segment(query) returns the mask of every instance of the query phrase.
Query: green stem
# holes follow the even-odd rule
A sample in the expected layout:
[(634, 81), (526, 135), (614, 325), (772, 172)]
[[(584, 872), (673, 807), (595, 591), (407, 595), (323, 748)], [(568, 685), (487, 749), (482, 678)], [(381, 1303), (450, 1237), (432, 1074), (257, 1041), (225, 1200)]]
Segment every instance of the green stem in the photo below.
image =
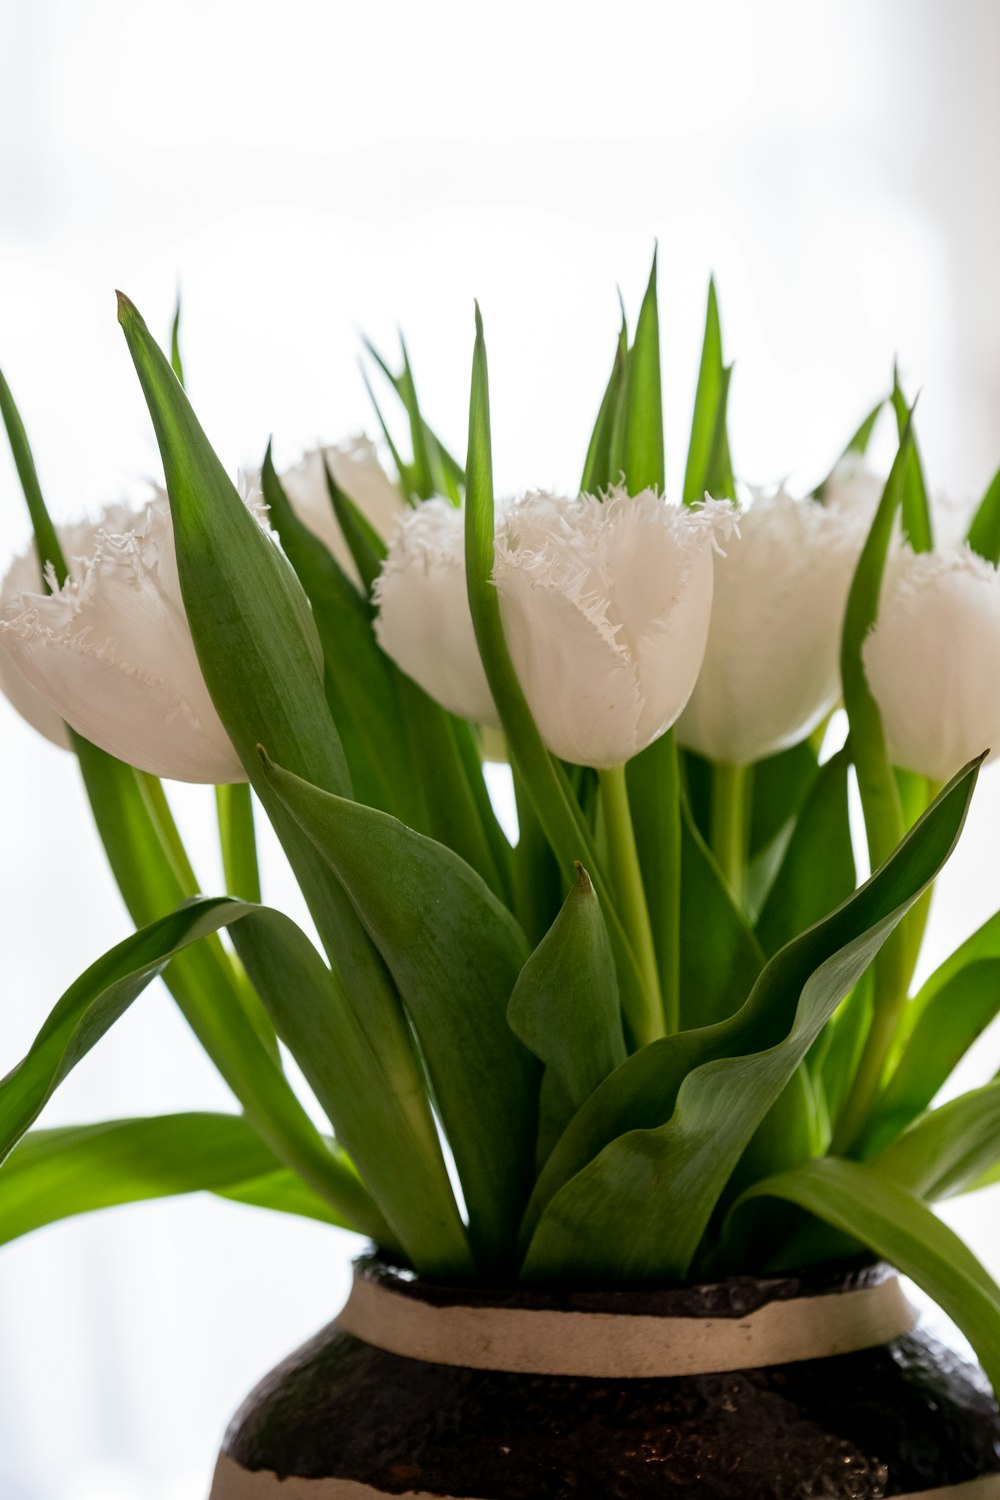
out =
[(725, 763), (715, 763), (713, 769), (710, 832), (710, 845), (736, 904), (742, 908), (744, 899), (746, 854), (746, 811), (745, 802), (746, 768)]
[(655, 950), (628, 799), (625, 766), (599, 772), (600, 787), (604, 803), (614, 885), (621, 905), (622, 922), (634, 952), (642, 980), (643, 1015), (628, 1018), (638, 1044), (643, 1045), (664, 1035), (664, 1009)]
[(251, 790), (246, 783), (216, 786), (215, 790), (220, 841), (227, 894), (249, 902), (261, 903), (261, 892), (257, 856)]
[[(880, 1090), (887, 1061), (892, 1050), (907, 999), (905, 986), (892, 995), (880, 994), (880, 981), (883, 977), (876, 965), (876, 990), (873, 1020), (860, 1055), (860, 1063), (833, 1135), (830, 1153), (840, 1156), (848, 1155), (858, 1144), (863, 1134), (873, 1104)], [(899, 934), (898, 927), (889, 939), (890, 944)]]

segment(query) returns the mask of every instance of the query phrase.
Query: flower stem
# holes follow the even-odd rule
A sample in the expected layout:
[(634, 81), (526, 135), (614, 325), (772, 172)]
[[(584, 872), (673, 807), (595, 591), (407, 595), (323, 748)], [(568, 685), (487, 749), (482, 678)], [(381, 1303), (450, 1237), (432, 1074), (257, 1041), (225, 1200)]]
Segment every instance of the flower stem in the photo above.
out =
[(746, 809), (745, 802), (746, 768), (720, 762), (713, 765), (710, 841), (712, 851), (726, 880), (734, 900), (739, 907), (743, 906), (746, 853)]
[(604, 802), (613, 880), (621, 906), (621, 918), (636, 958), (642, 980), (645, 1009), (641, 1031), (634, 1039), (641, 1046), (664, 1035), (664, 1010), (657, 962), (629, 804), (625, 766), (599, 771), (600, 788)]

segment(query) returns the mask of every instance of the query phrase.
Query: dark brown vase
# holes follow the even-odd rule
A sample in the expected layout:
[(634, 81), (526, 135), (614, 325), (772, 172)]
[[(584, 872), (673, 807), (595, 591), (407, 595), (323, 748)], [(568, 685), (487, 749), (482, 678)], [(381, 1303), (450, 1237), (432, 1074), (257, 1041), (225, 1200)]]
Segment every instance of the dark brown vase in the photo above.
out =
[(254, 1390), (229, 1426), (210, 1500), (369, 1500), (380, 1495), (467, 1500), (741, 1500), (870, 1500), (907, 1496), (993, 1500), (1000, 1496), (1000, 1415), (982, 1374), (918, 1330), (894, 1272), (883, 1266), (763, 1280), (745, 1277), (702, 1287), (621, 1291), (461, 1289), (423, 1282), (370, 1257), (357, 1263), (353, 1293), (341, 1317), (285, 1361)]

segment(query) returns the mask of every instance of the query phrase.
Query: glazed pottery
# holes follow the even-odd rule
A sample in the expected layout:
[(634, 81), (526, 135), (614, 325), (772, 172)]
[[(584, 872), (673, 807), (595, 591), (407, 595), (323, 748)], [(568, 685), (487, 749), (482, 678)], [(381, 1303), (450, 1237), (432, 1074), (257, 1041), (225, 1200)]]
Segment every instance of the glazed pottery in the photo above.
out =
[(893, 1270), (881, 1265), (770, 1279), (738, 1278), (713, 1285), (624, 1291), (456, 1288), (418, 1280), (372, 1256), (357, 1263), (352, 1294), (340, 1317), (270, 1374), (249, 1396), (225, 1436), (210, 1500), (368, 1500), (381, 1495), (462, 1500), (715, 1500), (867, 1500), (918, 1495), (937, 1500), (1000, 1500), (1000, 1414), (981, 1374), (921, 1331)]

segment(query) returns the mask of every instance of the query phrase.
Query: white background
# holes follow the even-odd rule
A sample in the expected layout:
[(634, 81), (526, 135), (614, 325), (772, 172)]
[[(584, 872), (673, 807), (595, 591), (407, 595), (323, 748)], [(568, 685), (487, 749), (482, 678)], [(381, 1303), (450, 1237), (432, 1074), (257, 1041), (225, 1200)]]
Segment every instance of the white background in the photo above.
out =
[[(669, 468), (675, 483), (683, 455), (709, 270), (718, 276), (728, 355), (737, 357), (730, 416), (736, 465), (747, 479), (817, 479), (888, 378), (896, 351), (909, 389), (923, 388), (918, 428), (935, 485), (980, 493), (1000, 458), (999, 7), (981, 0), (842, 0), (839, 4), (511, 0), (496, 5), (227, 0), (0, 0), (0, 361), (23, 408), (52, 508), (66, 518), (120, 496), (157, 467), (147, 419), (115, 319), (113, 287), (123, 287), (165, 337), (178, 277), (183, 285), (189, 389), (210, 435), (230, 467), (257, 461), (272, 431), (282, 454), (372, 424), (355, 364), (362, 329), (386, 346), (404, 326), (428, 415), (462, 453), (475, 295), (481, 300), (490, 347), (497, 477), (503, 488), (575, 482), (616, 336), (616, 282), (634, 314), (656, 236), (660, 239)], [(222, 1425), (252, 1380), (336, 1310), (352, 1245), (346, 1235), (209, 1201), (189, 1200), (120, 1210), (49, 1229), (0, 1253), (0, 1494), (7, 1500), (179, 1500), (204, 1495)], [(55, 998), (84, 965), (128, 931), (69, 759), (35, 738), (0, 701), (0, 1074), (17, 1059)], [(163, 992), (149, 992), (73, 1077), (45, 1116), (48, 1122), (230, 1103)], [(986, 774), (967, 837), (941, 889), (930, 935), (937, 957), (1000, 904), (998, 773)], [(949, 1213), (997, 1272), (997, 1196), (986, 1195)], [(13, 469), (0, 451), (0, 554), (27, 536)], [(207, 800), (196, 790), (181, 801), (212, 885)], [(969, 1081), (997, 1068), (995, 1039)]]

